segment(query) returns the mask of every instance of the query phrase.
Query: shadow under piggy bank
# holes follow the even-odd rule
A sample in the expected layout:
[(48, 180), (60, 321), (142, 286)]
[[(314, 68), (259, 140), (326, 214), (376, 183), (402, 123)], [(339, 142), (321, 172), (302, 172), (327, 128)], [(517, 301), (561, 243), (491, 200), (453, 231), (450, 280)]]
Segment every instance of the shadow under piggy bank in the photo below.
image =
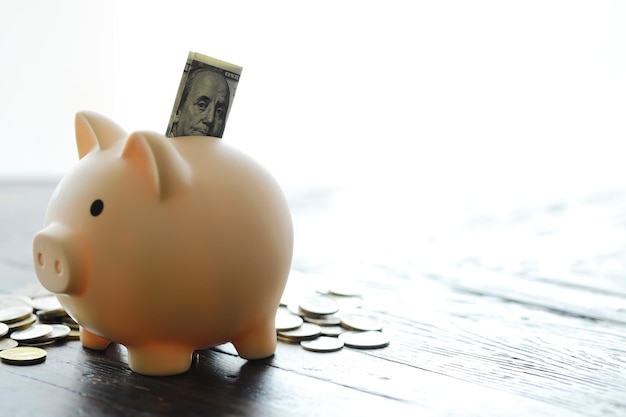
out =
[(76, 405), (80, 411), (90, 415), (126, 415), (140, 410), (150, 415), (205, 415), (212, 410), (219, 410), (227, 415), (260, 415), (261, 407), (265, 410), (273, 404), (281, 404), (280, 395), (286, 387), (279, 387), (282, 383), (271, 364), (272, 358), (250, 361), (244, 360), (237, 356), (209, 349), (196, 352), (190, 370), (179, 375), (154, 377), (131, 372), (128, 368), (120, 369), (120, 364), (126, 361), (127, 351), (122, 345), (113, 344), (104, 351), (85, 350), (88, 360), (90, 372), (84, 372), (80, 386), (76, 387), (80, 392), (81, 401)]

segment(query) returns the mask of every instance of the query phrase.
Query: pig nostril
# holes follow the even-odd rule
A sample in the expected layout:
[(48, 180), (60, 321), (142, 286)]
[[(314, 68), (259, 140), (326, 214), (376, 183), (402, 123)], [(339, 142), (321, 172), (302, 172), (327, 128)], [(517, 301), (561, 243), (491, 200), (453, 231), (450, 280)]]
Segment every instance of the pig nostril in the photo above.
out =
[(37, 261), (40, 267), (44, 267), (45, 265), (45, 258), (43, 254), (44, 253), (39, 252), (37, 256)]
[(55, 272), (60, 275), (63, 271), (62, 264), (59, 260), (56, 260), (54, 266)]

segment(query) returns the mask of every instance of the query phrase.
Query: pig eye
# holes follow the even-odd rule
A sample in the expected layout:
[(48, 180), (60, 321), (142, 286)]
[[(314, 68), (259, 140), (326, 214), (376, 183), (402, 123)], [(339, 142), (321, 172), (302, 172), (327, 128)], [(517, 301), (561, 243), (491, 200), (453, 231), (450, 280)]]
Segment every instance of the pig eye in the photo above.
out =
[(103, 210), (104, 206), (104, 204), (102, 200), (98, 199), (95, 199), (91, 205), (90, 210), (91, 215), (95, 217), (101, 214)]

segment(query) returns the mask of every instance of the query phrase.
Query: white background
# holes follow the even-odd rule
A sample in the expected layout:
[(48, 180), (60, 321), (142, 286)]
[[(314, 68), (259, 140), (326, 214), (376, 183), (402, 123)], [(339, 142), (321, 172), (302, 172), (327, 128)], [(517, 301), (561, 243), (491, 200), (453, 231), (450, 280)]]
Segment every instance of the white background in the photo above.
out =
[(22, 179), (61, 176), (76, 160), (73, 127), (74, 113), (84, 109), (99, 111), (129, 130), (165, 131), (188, 50), (197, 51), (244, 67), (224, 139), (260, 160), (287, 187), (305, 185), (344, 185), (371, 199), (394, 199), (412, 209), (430, 204), (434, 212), (464, 203), (516, 205), (534, 199), (550, 199), (624, 182), (624, 139), (626, 131), (626, 4), (616, 1), (393, 1), (105, 1), (1, 1), (0, 37), (0, 178)]

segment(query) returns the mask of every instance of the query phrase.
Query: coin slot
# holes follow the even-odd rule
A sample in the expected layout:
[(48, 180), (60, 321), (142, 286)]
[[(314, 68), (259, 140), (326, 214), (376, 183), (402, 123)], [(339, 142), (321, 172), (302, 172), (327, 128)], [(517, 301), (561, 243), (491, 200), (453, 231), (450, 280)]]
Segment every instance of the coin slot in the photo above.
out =
[(43, 268), (45, 265), (45, 258), (43, 254), (44, 253), (39, 252), (37, 256), (37, 261), (39, 265), (39, 266)]
[(56, 260), (54, 266), (55, 272), (60, 275), (61, 275), (63, 271), (62, 264), (59, 260)]

